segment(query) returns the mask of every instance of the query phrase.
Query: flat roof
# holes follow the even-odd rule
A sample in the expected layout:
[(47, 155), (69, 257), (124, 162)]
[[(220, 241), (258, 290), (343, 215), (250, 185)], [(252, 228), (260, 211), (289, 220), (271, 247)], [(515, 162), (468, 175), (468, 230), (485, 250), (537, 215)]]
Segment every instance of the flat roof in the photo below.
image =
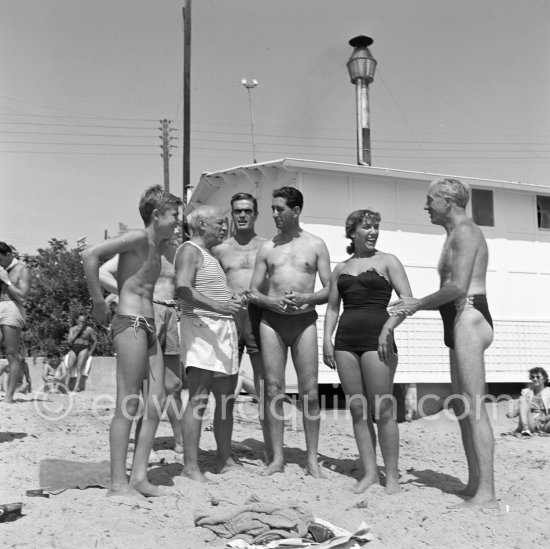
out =
[(511, 190), (522, 190), (534, 192), (538, 191), (550, 193), (550, 186), (527, 183), (519, 181), (511, 181), (428, 172), (405, 170), (390, 168), (358, 165), (335, 162), (290, 158), (281, 158), (276, 160), (237, 166), (213, 172), (205, 172), (201, 175), (201, 179), (223, 179), (228, 176), (242, 174), (254, 170), (262, 171), (271, 168), (290, 170), (301, 169), (335, 172), (343, 174), (368, 175), (403, 178), (422, 181), (436, 179), (442, 177), (451, 177), (477, 184), (490, 188), (505, 188)]

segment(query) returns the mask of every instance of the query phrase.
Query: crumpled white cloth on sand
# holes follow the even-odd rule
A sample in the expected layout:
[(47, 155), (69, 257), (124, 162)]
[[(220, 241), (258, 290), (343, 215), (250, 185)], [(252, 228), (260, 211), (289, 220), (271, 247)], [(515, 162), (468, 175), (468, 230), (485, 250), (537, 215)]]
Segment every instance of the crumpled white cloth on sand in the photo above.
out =
[(241, 539), (236, 539), (226, 544), (226, 548), (231, 549), (276, 549), (280, 548), (289, 549), (310, 548), (319, 549), (358, 549), (373, 539), (370, 526), (362, 521), (357, 530), (353, 533), (334, 525), (329, 522), (319, 518), (315, 518), (316, 523), (323, 525), (332, 530), (336, 534), (333, 539), (320, 543), (304, 541), (299, 538), (292, 538), (273, 541), (265, 545), (253, 545)]

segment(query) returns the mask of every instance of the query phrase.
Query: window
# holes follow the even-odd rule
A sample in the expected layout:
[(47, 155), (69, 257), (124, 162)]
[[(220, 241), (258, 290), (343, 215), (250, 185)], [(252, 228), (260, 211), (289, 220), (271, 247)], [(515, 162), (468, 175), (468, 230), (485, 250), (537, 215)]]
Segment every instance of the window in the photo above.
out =
[(537, 218), (538, 228), (546, 229), (550, 229), (550, 196), (537, 195)]
[(482, 189), (472, 189), (472, 216), (474, 221), (477, 225), (494, 227), (494, 216), (493, 195), (493, 191)]

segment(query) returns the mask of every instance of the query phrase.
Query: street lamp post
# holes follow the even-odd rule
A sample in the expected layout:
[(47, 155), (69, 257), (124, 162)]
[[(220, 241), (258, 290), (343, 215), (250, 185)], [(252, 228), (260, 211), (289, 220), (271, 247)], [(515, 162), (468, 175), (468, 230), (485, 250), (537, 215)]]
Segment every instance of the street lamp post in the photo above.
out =
[(252, 146), (253, 160), (253, 164), (257, 163), (256, 156), (256, 151), (254, 129), (254, 119), (252, 97), (252, 91), (258, 84), (258, 80), (254, 79), (249, 83), (246, 78), (242, 78), (241, 82), (243, 86), (247, 89), (249, 100), (250, 123), (251, 127)]
[(357, 135), (357, 161), (359, 165), (371, 165), (370, 123), (369, 102), (369, 85), (374, 79), (374, 74), (377, 62), (371, 54), (368, 48), (373, 42), (372, 38), (362, 35), (352, 38), (348, 43), (355, 48), (347, 63), (347, 66), (351, 81), (356, 86)]

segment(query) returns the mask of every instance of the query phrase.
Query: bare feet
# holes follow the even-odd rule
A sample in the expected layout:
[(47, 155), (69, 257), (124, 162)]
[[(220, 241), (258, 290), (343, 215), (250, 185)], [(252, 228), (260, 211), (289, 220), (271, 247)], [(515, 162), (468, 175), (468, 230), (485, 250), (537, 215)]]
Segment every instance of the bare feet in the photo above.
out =
[(458, 509), (466, 508), (481, 509), (499, 509), (500, 507), (498, 502), (494, 498), (474, 497), (471, 499), (463, 502), (454, 506), (453, 508)]
[(357, 484), (353, 490), (353, 493), (359, 494), (367, 490), (371, 485), (379, 484), (379, 480), (377, 475), (365, 475)]
[(146, 499), (143, 495), (133, 488), (128, 485), (119, 489), (112, 488), (108, 490), (106, 496), (109, 498), (124, 500), (128, 502), (135, 501), (142, 501)]
[(218, 460), (218, 472), (219, 474), (223, 474), (233, 469), (237, 469), (241, 467), (241, 465), (234, 461), (232, 457), (231, 457), (226, 460)]
[(133, 508), (136, 507), (147, 509), (152, 509), (152, 503), (143, 496), (143, 495), (128, 487), (124, 490), (108, 490), (107, 495), (110, 502), (117, 504), (129, 506)]
[(14, 402), (14, 400), (12, 396), (9, 396), (6, 394), (3, 399), (2, 402), (6, 404), (13, 404)]
[(401, 492), (401, 488), (399, 484), (398, 478), (390, 477), (392, 476), (387, 476), (386, 479), (385, 490), (386, 494), (391, 495), (396, 494)]
[(314, 478), (322, 479), (326, 478), (326, 477), (323, 472), (316, 459), (310, 461), (308, 461), (308, 464), (306, 468), (306, 473), (310, 475)]
[(180, 476), (184, 476), (196, 482), (212, 484), (219, 484), (213, 480), (211, 480), (204, 476), (200, 470), (186, 470), (185, 467)]
[(264, 470), (261, 474), (263, 476), (268, 476), (272, 475), (276, 473), (283, 473), (284, 471), (284, 464), (285, 463), (272, 461)]
[(469, 497), (473, 497), (477, 491), (477, 487), (469, 484), (464, 488), (456, 493), (459, 496)]
[(135, 490), (141, 494), (146, 497), (158, 497), (162, 496), (167, 495), (165, 491), (160, 487), (152, 484), (146, 479), (138, 482), (130, 481), (130, 488)]

